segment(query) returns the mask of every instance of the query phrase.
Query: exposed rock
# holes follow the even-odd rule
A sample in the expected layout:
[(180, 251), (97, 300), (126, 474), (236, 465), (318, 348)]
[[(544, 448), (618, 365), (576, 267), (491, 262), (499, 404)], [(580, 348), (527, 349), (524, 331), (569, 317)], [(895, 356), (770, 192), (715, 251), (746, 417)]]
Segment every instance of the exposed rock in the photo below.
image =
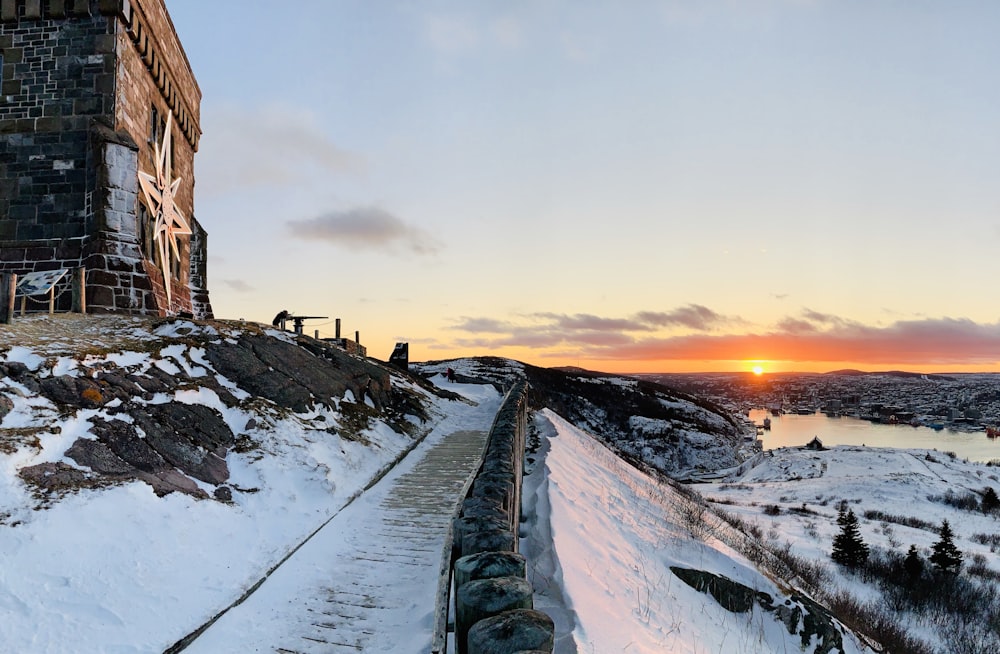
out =
[(217, 412), (201, 405), (189, 405), (173, 402), (165, 404), (146, 406), (144, 412), (132, 412), (136, 423), (146, 434), (146, 442), (169, 463), (199, 480), (216, 485), (226, 482), (229, 475), (228, 467), (224, 459), (214, 453), (217, 449), (223, 451), (234, 442), (233, 434)]
[[(389, 376), (383, 369), (311, 339), (302, 339), (302, 346), (263, 336), (252, 335), (241, 337), (236, 345), (225, 341), (206, 344), (206, 357), (217, 371), (251, 393), (271, 400), (296, 412), (305, 412), (316, 400), (332, 407), (350, 389), (359, 401), (367, 395), (377, 407), (388, 406), (391, 400)], [(326, 365), (317, 365), (317, 355), (312, 352), (321, 352)]]
[[(671, 566), (672, 572), (691, 587), (701, 592), (710, 594), (722, 607), (731, 612), (742, 613), (749, 611), (752, 607), (757, 591), (724, 577), (703, 571)], [(770, 603), (770, 596), (766, 597)]]
[(134, 425), (119, 420), (105, 421), (94, 417), (91, 430), (115, 455), (138, 471), (149, 473), (153, 473), (167, 469), (170, 465), (139, 436)]
[(273, 369), (264, 363), (257, 357), (251, 344), (247, 338), (243, 338), (235, 345), (225, 341), (206, 346), (206, 357), (217, 371), (253, 395), (258, 395), (297, 412), (307, 411), (311, 400), (309, 391), (290, 376)]
[(143, 389), (132, 379), (116, 371), (100, 371), (97, 376), (98, 383), (104, 395), (106, 401), (113, 399), (119, 399), (123, 402), (131, 402), (133, 397), (144, 395)]
[[(391, 390), (389, 371), (337, 348), (305, 337), (293, 343), (252, 331), (237, 338), (201, 337), (191, 332), (184, 345), (203, 349), (209, 373), (195, 378), (183, 371), (157, 365), (122, 368), (112, 364), (80, 362), (79, 375), (50, 375), (48, 370), (33, 371), (20, 361), (0, 362), (0, 374), (13, 381), (0, 395), (0, 419), (14, 408), (14, 395), (44, 395), (61, 415), (70, 415), (81, 409), (103, 408), (100, 414), (87, 416), (93, 438), (78, 438), (65, 453), (81, 470), (65, 463), (28, 467), (23, 474), (40, 490), (102, 485), (136, 478), (150, 484), (159, 496), (176, 491), (231, 503), (234, 491), (226, 484), (230, 475), (226, 459), (229, 450), (250, 451), (257, 446), (246, 433), (235, 435), (218, 411), (198, 404), (167, 403), (151, 404), (155, 397), (172, 396), (181, 389), (201, 388), (213, 391), (225, 406), (253, 411), (260, 400), (273, 402), (280, 409), (305, 413), (317, 402), (340, 408), (341, 419), (329, 430), (343, 438), (360, 438), (350, 427), (362, 430), (377, 418), (404, 434), (418, 431), (412, 417), (427, 418), (422, 402), (410, 392)], [(269, 408), (248, 420), (244, 432), (268, 427), (273, 411)], [(237, 399), (227, 379), (252, 396), (250, 401)], [(9, 447), (24, 445), (30, 435), (18, 434)], [(339, 405), (349, 390), (357, 401)], [(217, 486), (207, 492), (195, 480)], [(162, 348), (158, 343), (148, 343), (151, 352)]]
[(144, 391), (147, 400), (154, 394), (167, 392), (176, 386), (176, 382), (172, 376), (154, 366), (150, 369), (146, 375), (129, 375), (128, 379), (132, 381)]
[(24, 467), (18, 471), (19, 476), (27, 483), (49, 492), (56, 492), (88, 487), (93, 487), (101, 485), (100, 481), (94, 478), (84, 471), (61, 462), (48, 462)]
[[(800, 636), (803, 651), (809, 651), (813, 654), (830, 654), (834, 652), (843, 652), (843, 635), (828, 610), (806, 597), (794, 594), (777, 607), (769, 594), (754, 590), (730, 579), (704, 571), (671, 566), (671, 571), (683, 581), (700, 592), (707, 592), (724, 608), (730, 611), (743, 613), (751, 609), (755, 601), (762, 610), (771, 613), (784, 624), (789, 634)], [(816, 644), (813, 650), (807, 649), (814, 640)]]
[(94, 408), (104, 403), (105, 398), (100, 385), (92, 379), (81, 377), (73, 377), (66, 375), (60, 375), (42, 379), (39, 383), (41, 392), (55, 404), (79, 408)]
[(0, 363), (0, 371), (6, 376), (16, 381), (24, 386), (33, 393), (38, 393), (40, 388), (37, 380), (24, 363), (14, 361), (9, 362)]
[(205, 499), (209, 497), (194, 481), (174, 468), (153, 473), (140, 473), (136, 476), (150, 485), (158, 496), (163, 496), (173, 492), (181, 492), (198, 498)]
[(103, 442), (81, 438), (76, 440), (66, 452), (66, 456), (81, 466), (87, 467), (95, 472), (108, 475), (127, 476), (133, 476), (135, 468), (121, 459)]

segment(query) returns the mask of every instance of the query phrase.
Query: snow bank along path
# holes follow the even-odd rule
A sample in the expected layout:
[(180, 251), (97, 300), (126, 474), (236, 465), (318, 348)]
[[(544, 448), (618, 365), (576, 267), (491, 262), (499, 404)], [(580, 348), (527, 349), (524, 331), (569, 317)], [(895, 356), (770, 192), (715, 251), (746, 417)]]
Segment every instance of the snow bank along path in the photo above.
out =
[(368, 652), (421, 653), (429, 651), (434, 618), (433, 601), (437, 589), (442, 544), (449, 527), (456, 498), (481, 457), (488, 430), (501, 400), (492, 386), (456, 386), (452, 388), (479, 403), (474, 408), (458, 402), (423, 443), (374, 486), (339, 513), (243, 603), (226, 613), (184, 651), (191, 653), (216, 654), (229, 652), (338, 653)]
[[(631, 466), (589, 435), (546, 408), (535, 416), (544, 443), (531, 472), (525, 475), (525, 528), (521, 547), (529, 561), (529, 576), (535, 589), (535, 607), (551, 615), (556, 623), (555, 654), (600, 653), (659, 654), (666, 651), (676, 654), (780, 654), (803, 651), (799, 633), (790, 634), (783, 623), (756, 606), (746, 613), (729, 612), (707, 593), (700, 592), (675, 577), (671, 565), (720, 575), (784, 602), (788, 594), (759, 572), (753, 564), (726, 543), (729, 526), (710, 515), (690, 512), (698, 505)], [(841, 654), (871, 652), (846, 633)], [(815, 639), (805, 651), (814, 651)]]

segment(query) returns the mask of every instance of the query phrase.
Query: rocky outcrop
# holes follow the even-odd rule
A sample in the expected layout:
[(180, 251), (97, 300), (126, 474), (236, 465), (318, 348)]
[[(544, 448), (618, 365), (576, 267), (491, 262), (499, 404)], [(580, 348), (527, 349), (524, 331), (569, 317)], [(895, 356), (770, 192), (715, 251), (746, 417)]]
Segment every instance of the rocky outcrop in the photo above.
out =
[(298, 412), (305, 411), (314, 401), (333, 406), (349, 389), (358, 400), (368, 396), (378, 409), (387, 406), (390, 400), (389, 374), (385, 370), (363, 360), (347, 356), (333, 348), (313, 339), (302, 339), (296, 344), (260, 335), (249, 335), (241, 338), (235, 343), (224, 341), (210, 344), (206, 349), (206, 357), (217, 371), (228, 379), (239, 380), (240, 386), (252, 394), (260, 396)]
[(802, 651), (817, 654), (844, 653), (843, 635), (829, 612), (823, 607), (806, 597), (794, 594), (777, 605), (770, 594), (755, 590), (725, 577), (704, 571), (671, 566), (671, 571), (679, 578), (694, 589), (710, 595), (726, 610), (736, 613), (745, 613), (751, 610), (755, 604), (763, 611), (771, 614), (784, 625), (789, 634), (800, 636)]
[[(158, 495), (177, 492), (228, 502), (232, 498), (226, 456), (232, 448), (254, 448), (248, 433), (268, 421), (256, 412), (267, 406), (301, 414), (320, 404), (340, 412), (342, 419), (336, 433), (345, 438), (357, 438), (376, 416), (400, 432), (414, 432), (413, 418), (426, 416), (420, 400), (411, 393), (392, 389), (388, 370), (319, 341), (301, 336), (294, 341), (267, 335), (252, 325), (221, 339), (213, 329), (196, 330), (193, 323), (179, 335), (141, 344), (144, 351), (156, 352), (146, 364), (122, 366), (93, 357), (96, 363), (80, 360), (77, 370), (55, 376), (44, 368), (36, 371), (17, 361), (0, 363), (0, 372), (31, 393), (44, 396), (61, 416), (99, 408), (98, 415), (88, 415), (89, 433), (69, 446), (64, 462), (24, 467), (19, 475), (41, 495), (138, 479), (149, 483)], [(182, 403), (171, 399), (181, 390), (211, 389), (225, 407), (238, 409), (251, 416), (240, 433), (234, 433), (218, 410), (199, 404)], [(0, 418), (14, 408), (14, 401), (0, 393)], [(179, 343), (183, 347), (167, 356), (162, 349)], [(191, 348), (202, 350), (197, 362), (191, 360)], [(169, 327), (170, 320), (154, 322), (154, 328)], [(355, 402), (340, 403), (352, 393)]]

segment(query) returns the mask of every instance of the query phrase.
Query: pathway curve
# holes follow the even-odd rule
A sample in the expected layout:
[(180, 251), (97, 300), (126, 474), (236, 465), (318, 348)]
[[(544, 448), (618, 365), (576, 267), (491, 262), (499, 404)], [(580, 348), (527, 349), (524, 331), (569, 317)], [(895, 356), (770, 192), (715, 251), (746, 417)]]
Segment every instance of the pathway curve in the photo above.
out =
[(475, 411), (465, 428), (430, 437), (376, 485), (347, 507), (276, 572), (245, 602), (228, 612), (184, 651), (189, 653), (266, 652), (293, 654), (379, 652), (426, 652), (430, 648), (435, 600), (443, 543), (460, 489), (479, 461), (497, 403), (489, 401), (490, 411)]

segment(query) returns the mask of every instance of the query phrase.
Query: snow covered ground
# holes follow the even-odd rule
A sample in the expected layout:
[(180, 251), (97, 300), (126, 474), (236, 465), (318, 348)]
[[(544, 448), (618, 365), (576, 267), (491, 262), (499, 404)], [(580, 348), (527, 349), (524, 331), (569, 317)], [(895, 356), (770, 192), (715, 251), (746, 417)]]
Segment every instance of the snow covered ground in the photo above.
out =
[[(0, 392), (14, 404), (0, 425), (2, 435), (32, 433), (24, 442), (6, 438), (0, 451), (0, 610), (0, 652), (157, 654), (229, 605), (307, 537), (333, 517), (377, 475), (413, 445), (413, 438), (376, 419), (363, 434), (365, 440), (340, 438), (327, 429), (338, 420), (337, 411), (322, 407), (302, 414), (260, 408), (257, 414), (224, 405), (212, 390), (191, 388), (152, 400), (204, 404), (218, 410), (233, 431), (251, 438), (258, 446), (243, 452), (228, 451), (232, 503), (199, 499), (177, 492), (158, 497), (147, 483), (136, 481), (94, 489), (82, 488), (53, 499), (36, 497), (16, 472), (23, 467), (46, 462), (67, 462), (65, 451), (76, 438), (86, 438), (94, 416), (112, 420), (108, 406), (65, 413), (9, 377), (0, 377)], [(127, 321), (128, 347), (145, 344), (142, 349), (107, 352), (99, 329), (88, 345), (93, 354), (82, 356), (72, 338), (42, 335), (31, 345), (0, 347), (0, 362), (20, 362), (43, 377), (54, 374), (84, 374), (96, 367), (138, 370), (154, 366), (166, 371), (185, 369), (192, 378), (214, 373), (197, 347), (184, 342), (194, 325), (176, 324), (151, 332), (149, 323)], [(448, 384), (469, 400), (441, 400), (397, 376), (392, 382), (426, 397), (428, 446), (468, 424), (488, 427), (498, 404), (498, 394), (491, 386)], [(229, 379), (218, 381), (236, 395), (241, 393)], [(339, 403), (358, 401), (348, 393)], [(163, 338), (164, 346), (148, 347)]]
[[(537, 608), (549, 612), (557, 622), (557, 652), (705, 653), (752, 653), (801, 651), (799, 638), (774, 616), (756, 606), (744, 613), (725, 610), (714, 598), (687, 585), (671, 571), (671, 566), (711, 572), (772, 596), (776, 603), (784, 602), (788, 594), (724, 541), (739, 539), (726, 525), (681, 494), (629, 466), (593, 438), (546, 409), (537, 420), (545, 444), (533, 472), (526, 477), (526, 511), (530, 525), (523, 530), (522, 549), (530, 558)], [(847, 633), (842, 640), (845, 652), (867, 651)]]

